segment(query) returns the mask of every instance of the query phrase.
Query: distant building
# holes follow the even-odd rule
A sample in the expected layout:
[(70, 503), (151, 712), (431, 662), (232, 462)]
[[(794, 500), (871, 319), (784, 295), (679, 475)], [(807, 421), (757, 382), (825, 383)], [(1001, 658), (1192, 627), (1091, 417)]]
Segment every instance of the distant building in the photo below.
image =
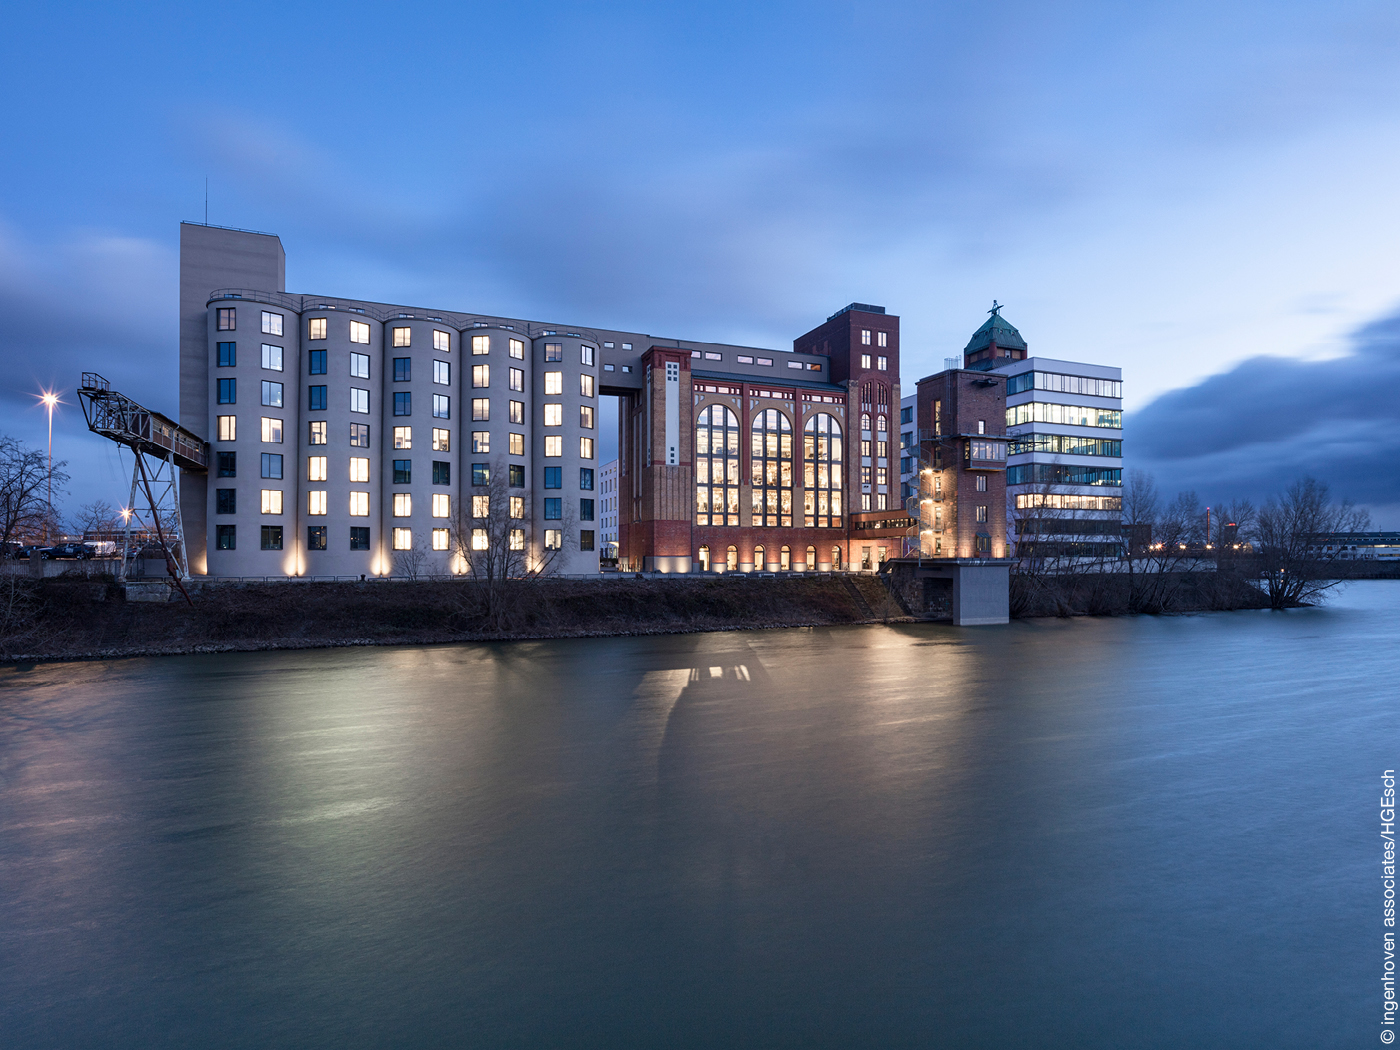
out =
[(599, 477), (600, 521), (601, 548), (600, 557), (604, 559), (616, 559), (618, 555), (619, 525), (618, 492), (619, 461), (615, 459), (601, 466)]
[(995, 308), (963, 350), (967, 368), (996, 372), (1006, 377), (1006, 434), (1010, 438), (1006, 474), (1008, 537), (1014, 555), (1114, 557), (1122, 550), (1122, 369), (1107, 366), (1030, 356), (1027, 343)]

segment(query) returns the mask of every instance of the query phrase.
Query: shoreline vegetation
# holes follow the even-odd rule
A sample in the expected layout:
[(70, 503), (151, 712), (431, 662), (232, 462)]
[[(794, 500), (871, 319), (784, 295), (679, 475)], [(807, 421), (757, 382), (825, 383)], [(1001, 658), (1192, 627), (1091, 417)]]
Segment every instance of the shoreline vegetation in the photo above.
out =
[[(190, 603), (128, 601), (116, 579), (65, 577), (34, 580), (14, 576), (0, 581), (0, 663), (13, 664), (221, 652), (625, 636), (886, 623), (940, 622), (948, 616), (920, 608), (914, 596), (887, 585), (888, 576), (852, 575), (814, 578), (550, 579), (517, 581), (502, 592), (474, 582), (379, 581), (364, 583), (289, 583), (193, 584)], [(1126, 606), (1131, 584), (1120, 574), (1066, 577), (1058, 587), (1017, 574), (1012, 576), (1012, 618), (1131, 614), (1140, 611), (1170, 614), (1269, 608), (1269, 597), (1247, 579), (1224, 572), (1177, 573), (1170, 602), (1146, 611)]]

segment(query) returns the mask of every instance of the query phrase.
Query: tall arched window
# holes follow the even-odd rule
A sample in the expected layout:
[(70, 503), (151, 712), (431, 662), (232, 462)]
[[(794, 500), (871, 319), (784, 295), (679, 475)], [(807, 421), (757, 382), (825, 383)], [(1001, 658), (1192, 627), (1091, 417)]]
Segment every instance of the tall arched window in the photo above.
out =
[(888, 428), (887, 423), (887, 417), (883, 414), (877, 415), (877, 426), (876, 428), (877, 432), (882, 434), (887, 432)]
[(834, 416), (827, 413), (818, 413), (808, 419), (804, 428), (804, 503), (805, 525), (809, 527), (842, 527), (842, 495), (843, 488), (842, 467), (843, 447), (841, 426)]
[(791, 424), (786, 416), (774, 408), (755, 413), (752, 426), (752, 496), (753, 526), (792, 526), (792, 472), (793, 456)]
[(699, 413), (696, 428), (696, 525), (739, 525), (739, 422), (735, 413), (723, 405), (710, 405)]
[(861, 421), (861, 429), (864, 433), (870, 431), (871, 427), (871, 418), (869, 412), (865, 413), (862, 413), (860, 423)]

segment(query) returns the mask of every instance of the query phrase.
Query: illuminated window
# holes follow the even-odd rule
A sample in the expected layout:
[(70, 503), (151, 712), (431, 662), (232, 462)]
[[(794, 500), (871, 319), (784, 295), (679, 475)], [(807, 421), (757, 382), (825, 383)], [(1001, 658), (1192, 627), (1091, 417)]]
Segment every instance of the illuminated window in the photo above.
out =
[(488, 388), (490, 385), (490, 366), (486, 364), (472, 366), (472, 384), (473, 388)]
[(261, 381), (261, 404), (266, 407), (283, 407), (283, 384), (279, 382)]
[(580, 437), (580, 457), (584, 459), (594, 459), (594, 439), (587, 437)]
[(472, 400), (472, 419), (475, 421), (489, 421), (489, 407), (490, 403), (488, 398), (478, 398)]
[(872, 357), (868, 354), (862, 354), (860, 360), (860, 367), (863, 369), (870, 369), (872, 366)]
[(490, 453), (490, 431), (472, 431), (472, 438), (471, 451), (475, 453)]
[(436, 528), (432, 530), (432, 549), (436, 551), (445, 551), (450, 549), (449, 536), (449, 530), (445, 528)]
[(523, 359), (524, 355), (524, 345), (523, 341), (512, 338), (509, 341), (509, 357), (516, 359)]
[(513, 432), (508, 435), (509, 439), (509, 454), (520, 456), (524, 456), (524, 434)]
[(476, 335), (472, 337), (472, 353), (477, 356), (489, 354), (490, 346), (490, 337), (487, 335)]
[(885, 356), (877, 356), (877, 368), (880, 370), (887, 370), (888, 364), (888, 358)]
[(987, 491), (987, 475), (976, 475), (976, 491)]
[(266, 443), (283, 443), (283, 422), (280, 418), (261, 417), (262, 442)]
[(595, 355), (595, 348), (587, 345), (581, 345), (581, 365), (593, 367)]
[(842, 473), (843, 443), (841, 426), (835, 417), (826, 413), (818, 413), (808, 419), (804, 427), (804, 520), (807, 527), (842, 527)]
[(283, 490), (274, 490), (262, 489), (261, 494), (261, 514), (281, 515), (283, 511)]
[(871, 417), (869, 413), (862, 413), (860, 420), (861, 431), (868, 434), (871, 429)]
[(283, 371), (283, 347), (269, 344), (261, 344), (261, 360), (263, 369), (278, 371)]
[(483, 528), (476, 528), (471, 530), (471, 549), (475, 551), (486, 551), (489, 547), (489, 541), (488, 530)]
[(394, 348), (405, 347), (411, 346), (411, 329), (407, 327), (395, 327), (392, 331), (392, 344)]
[(393, 428), (393, 447), (396, 449), (411, 449), (412, 445), (412, 428), (407, 426), (398, 426)]
[(544, 452), (544, 456), (550, 458), (555, 458), (562, 457), (562, 436), (556, 435), (545, 437), (544, 442), (545, 447)]
[(562, 344), (554, 344), (546, 343), (544, 349), (544, 360), (547, 362), (561, 362), (563, 358)]
[(509, 546), (511, 551), (521, 551), (525, 550), (525, 533), (523, 529), (518, 528), (510, 529), (509, 540)]
[(369, 458), (351, 457), (349, 461), (349, 481), (367, 483), (369, 480), (370, 462)]
[(515, 391), (519, 391), (523, 392), (524, 386), (524, 373), (522, 369), (511, 367), (509, 370), (509, 389)]
[(450, 337), (450, 333), (438, 330), (434, 330), (433, 335), (433, 347), (436, 352), (450, 352), (451, 348)]
[(792, 526), (792, 465), (793, 455), (791, 425), (786, 415), (775, 409), (766, 409), (755, 414), (752, 426), (752, 525)]
[(323, 490), (308, 490), (308, 503), (307, 514), (314, 516), (326, 515), (328, 511), (327, 492)]
[(450, 495), (443, 493), (434, 493), (432, 497), (432, 509), (431, 513), (433, 518), (446, 518), (450, 517), (450, 506), (451, 500)]
[(432, 433), (432, 450), (438, 452), (446, 452), (450, 451), (450, 432), (446, 429), (433, 428)]
[[(351, 343), (366, 344), (370, 343), (370, 326), (366, 323), (352, 320), (349, 324), (350, 335), (349, 340)], [(363, 355), (351, 355), (354, 357)]]
[(555, 371), (544, 373), (544, 393), (547, 395), (562, 395), (563, 389), (562, 372)]
[(283, 325), (284, 318), (282, 314), (266, 311), (262, 311), (261, 315), (262, 325), (262, 333), (280, 336), (284, 334)]
[(594, 429), (594, 409), (590, 406), (580, 406), (580, 427), (587, 429)]
[(523, 425), (524, 421), (524, 407), (523, 402), (515, 401), (509, 401), (509, 422), (513, 424)]
[(411, 516), (412, 510), (412, 497), (410, 493), (400, 492), (393, 493), (392, 508), (392, 515), (396, 517), (406, 517)]
[(509, 499), (509, 517), (516, 520), (523, 519), (524, 515), (524, 498), (519, 496), (511, 496)]
[(218, 437), (217, 440), (223, 442), (236, 440), (236, 416), (231, 415), (217, 416)]
[(324, 481), (328, 480), (328, 458), (324, 456), (312, 456), (307, 459), (307, 481)]
[(585, 374), (580, 376), (580, 390), (582, 396), (591, 398), (595, 396), (594, 391), (594, 376)]
[(413, 546), (412, 531), (410, 528), (402, 527), (396, 527), (392, 529), (392, 544), (394, 550), (411, 550)]
[(369, 392), (367, 389), (355, 388), (350, 388), (350, 406), (349, 410), (353, 413), (365, 414), (369, 414)]
[(734, 412), (722, 405), (710, 405), (700, 412), (696, 427), (696, 525), (739, 525), (740, 435), (738, 419)]
[(545, 539), (544, 548), (548, 551), (556, 551), (562, 549), (562, 530), (549, 529), (545, 531)]
[(888, 344), (887, 340), (889, 335), (885, 332), (879, 332), (877, 335), (877, 345), (881, 347), (886, 347)]
[(312, 340), (323, 340), (327, 338), (327, 318), (312, 318), (308, 320), (308, 338)]
[(235, 330), (235, 308), (219, 308), (217, 311), (217, 330), (222, 331), (230, 331)]
[(474, 518), (485, 518), (489, 517), (489, 511), (490, 499), (489, 495), (474, 495), (471, 497), (472, 503), (472, 512), (471, 516)]
[(861, 330), (861, 343), (864, 345), (870, 345), (871, 341), (871, 330)]
[(556, 403), (547, 403), (543, 406), (544, 410), (544, 426), (562, 426), (562, 404)]

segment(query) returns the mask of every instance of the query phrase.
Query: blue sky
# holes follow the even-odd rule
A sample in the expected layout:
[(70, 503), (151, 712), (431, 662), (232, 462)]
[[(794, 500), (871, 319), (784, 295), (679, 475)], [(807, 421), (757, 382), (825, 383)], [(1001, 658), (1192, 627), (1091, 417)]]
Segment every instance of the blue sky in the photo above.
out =
[[(995, 296), (1038, 354), (1119, 365), (1125, 370), (1129, 462), (1154, 469), (1165, 488), (1196, 487), (1207, 501), (1240, 492), (1257, 497), (1310, 469), (1400, 528), (1395, 399), (1375, 397), (1376, 360), (1394, 366), (1400, 202), (1390, 173), (1400, 168), (1400, 7), (1347, 1), (1330, 3), (644, 4), (182, 4), (29, 6), (9, 13), (0, 69), (6, 147), (0, 154), (0, 413), (4, 432), (41, 442), (44, 422), (27, 394), (43, 384), (72, 389), (86, 367), (157, 407), (175, 410), (177, 221), (202, 218), (208, 177), (210, 222), (279, 233), (288, 252), (288, 288), (780, 347), (850, 300), (882, 303), (902, 316), (905, 386), (959, 351)], [(115, 451), (86, 434), (75, 404), (56, 423), (56, 454), (74, 463), (73, 503), (122, 497)], [(1239, 407), (1265, 424), (1241, 430)]]

